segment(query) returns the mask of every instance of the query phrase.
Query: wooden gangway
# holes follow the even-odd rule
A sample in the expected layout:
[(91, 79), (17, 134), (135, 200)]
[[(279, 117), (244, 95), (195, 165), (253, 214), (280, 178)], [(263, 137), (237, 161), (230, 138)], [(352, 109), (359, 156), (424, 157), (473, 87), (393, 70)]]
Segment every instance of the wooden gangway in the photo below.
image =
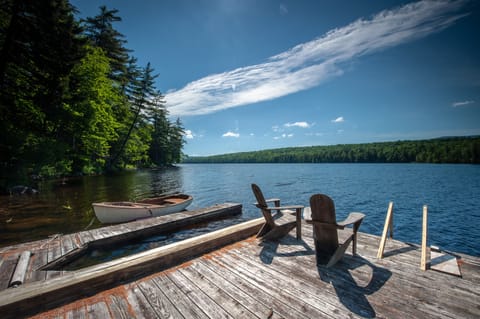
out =
[(0, 248), (0, 290), (11, 289), (12, 279), (15, 270), (18, 269), (20, 258), (24, 252), (30, 252), (30, 256), (24, 275), (24, 283), (28, 283), (47, 280), (61, 276), (67, 272), (60, 270), (42, 270), (44, 266), (58, 264), (70, 256), (80, 253), (88, 248), (121, 244), (129, 241), (174, 231), (200, 223), (239, 214), (242, 212), (242, 205), (235, 203), (223, 203), (204, 208), (188, 211), (184, 211), (168, 215), (98, 228), (70, 234), (60, 234), (54, 235), (47, 239)]
[[(480, 318), (480, 258), (459, 255), (462, 278), (431, 270), (423, 271), (419, 268), (421, 250), (419, 246), (394, 240), (387, 241), (382, 259), (376, 258), (380, 237), (359, 232), (358, 237), (357, 255), (353, 256), (348, 252), (341, 261), (331, 268), (316, 267), (311, 225), (302, 224), (302, 240), (296, 240), (294, 230), (279, 241), (259, 242), (254, 236), (238, 240), (259, 229), (264, 219), (257, 219), (163, 247), (102, 266), (71, 273), (49, 281), (26, 284), (21, 287), (0, 292), (0, 312), (4, 318), (16, 318), (30, 315), (37, 318), (377, 318)], [(93, 276), (103, 270), (105, 278), (98, 276), (94, 282), (110, 283), (93, 291), (79, 281), (73, 283), (77, 289), (68, 288), (69, 282), (80, 280), (82, 276)], [(167, 266), (159, 256), (175, 258), (180, 263)], [(114, 270), (126, 263), (128, 276), (119, 276)], [(143, 262), (144, 267), (131, 268), (135, 260)], [(223, 248), (215, 248), (225, 243), (231, 243)]]

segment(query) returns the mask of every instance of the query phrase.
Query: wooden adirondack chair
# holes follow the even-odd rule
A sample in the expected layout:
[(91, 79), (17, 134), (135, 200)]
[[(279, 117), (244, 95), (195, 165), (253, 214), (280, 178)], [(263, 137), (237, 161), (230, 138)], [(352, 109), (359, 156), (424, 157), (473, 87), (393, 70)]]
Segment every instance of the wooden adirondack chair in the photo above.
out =
[[(317, 265), (325, 265), (330, 268), (342, 258), (349, 244), (353, 241), (352, 250), (352, 254), (356, 255), (357, 232), (365, 215), (357, 212), (351, 213), (343, 222), (337, 222), (336, 217), (334, 203), (332, 199), (326, 195), (322, 194), (316, 194), (311, 196), (310, 201), (310, 208), (305, 210), (305, 219), (307, 223), (313, 224), (313, 231), (316, 255)], [(353, 228), (346, 228), (347, 225), (353, 225)]]
[[(290, 232), (293, 228), (297, 227), (297, 239), (301, 239), (301, 216), (304, 206), (298, 205), (280, 206), (280, 199), (275, 198), (266, 200), (260, 188), (256, 184), (252, 184), (251, 187), (257, 201), (255, 204), (262, 212), (265, 219), (265, 223), (256, 236), (260, 237), (264, 240), (273, 240), (284, 236)], [(269, 207), (267, 203), (271, 202), (275, 203), (273, 207)], [(276, 211), (275, 216), (271, 213)]]

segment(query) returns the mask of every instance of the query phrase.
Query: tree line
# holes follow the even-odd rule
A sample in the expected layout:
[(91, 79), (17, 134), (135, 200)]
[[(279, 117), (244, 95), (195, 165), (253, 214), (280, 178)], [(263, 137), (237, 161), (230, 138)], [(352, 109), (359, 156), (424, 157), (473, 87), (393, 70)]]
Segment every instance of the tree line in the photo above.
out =
[(404, 141), (358, 144), (348, 144), (325, 146), (295, 147), (246, 152), (219, 155), (203, 157), (185, 157), (183, 163), (414, 163), (457, 163), (480, 164), (480, 136), (472, 137), (455, 137), (413, 141)]
[(150, 64), (139, 66), (136, 59), (126, 45), (126, 38), (114, 28), (114, 24), (122, 21), (117, 11), (101, 6), (98, 15), (84, 19), (75, 18), (76, 9), (66, 0), (0, 0), (0, 187), (5, 187), (9, 180), (29, 175), (54, 176), (98, 173), (132, 167), (147, 167), (177, 163), (181, 160), (184, 130), (180, 119), (170, 122), (163, 95), (156, 89), (154, 69)]

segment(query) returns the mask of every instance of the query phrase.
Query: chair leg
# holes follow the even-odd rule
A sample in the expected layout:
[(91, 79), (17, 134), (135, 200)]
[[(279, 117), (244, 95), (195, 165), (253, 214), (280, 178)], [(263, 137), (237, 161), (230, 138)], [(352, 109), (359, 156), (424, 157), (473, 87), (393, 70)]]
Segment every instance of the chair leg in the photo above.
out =
[(295, 227), (295, 224), (285, 224), (287, 225), (277, 226), (272, 229), (262, 237), (262, 240), (275, 240), (285, 236)]
[(357, 244), (357, 236), (356, 232), (353, 236), (352, 249), (352, 255), (355, 256), (356, 254), (357, 246), (356, 248)]
[(344, 256), (345, 252), (348, 247), (349, 243), (352, 241), (353, 237), (349, 237), (351, 238), (344, 243), (345, 244), (339, 245), (339, 246), (331, 258), (326, 267), (328, 268), (334, 265)]
[(264, 236), (266, 234), (270, 231), (271, 231), (272, 227), (266, 223), (264, 223), (264, 224), (257, 234), (256, 236), (257, 238), (260, 237)]
[(302, 235), (301, 234), (301, 208), (297, 208), (296, 211), (296, 236), (297, 240), (301, 240)]

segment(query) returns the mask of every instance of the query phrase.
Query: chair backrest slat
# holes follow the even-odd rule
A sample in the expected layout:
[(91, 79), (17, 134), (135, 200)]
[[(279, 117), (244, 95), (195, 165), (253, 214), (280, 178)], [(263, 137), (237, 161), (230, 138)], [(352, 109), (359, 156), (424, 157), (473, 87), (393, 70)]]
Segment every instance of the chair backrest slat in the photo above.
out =
[(258, 185), (252, 183), (251, 187), (257, 201), (257, 207), (260, 208), (265, 219), (267, 224), (274, 226), (275, 224), (272, 216), (270, 211), (265, 209), (268, 207), (268, 206), (261, 190)]
[(329, 196), (322, 194), (315, 194), (310, 197), (311, 215), (312, 221), (316, 221), (320, 223), (313, 223), (314, 237), (318, 245), (318, 249), (319, 249), (326, 253), (334, 253), (338, 246), (338, 235), (336, 227), (326, 227), (321, 224), (327, 224), (336, 225), (336, 218), (334, 202)]

